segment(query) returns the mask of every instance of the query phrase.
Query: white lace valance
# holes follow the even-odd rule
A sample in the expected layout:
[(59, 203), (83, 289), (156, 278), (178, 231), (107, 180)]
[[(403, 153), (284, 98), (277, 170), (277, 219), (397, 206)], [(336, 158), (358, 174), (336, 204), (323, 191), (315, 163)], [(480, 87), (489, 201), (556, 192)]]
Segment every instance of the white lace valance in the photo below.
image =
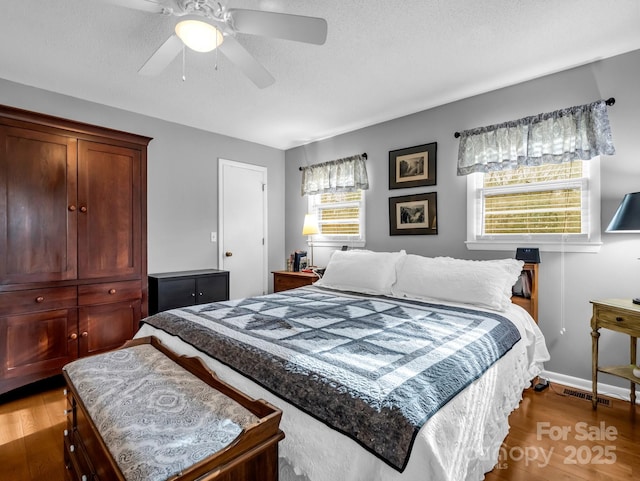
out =
[(542, 114), (500, 124), (468, 130), (461, 133), (458, 157), (457, 175), (466, 175), (476, 172), (486, 172), (513, 169), (523, 165), (536, 165), (567, 162), (575, 160), (588, 160), (599, 155), (611, 155), (615, 153), (607, 111), (607, 104), (604, 99), (593, 103)]
[(369, 186), (364, 157), (360, 155), (356, 155), (350, 157), (308, 166), (302, 168), (302, 182), (301, 195), (311, 194), (309, 195), (325, 193), (346, 192), (358, 190), (367, 190)]

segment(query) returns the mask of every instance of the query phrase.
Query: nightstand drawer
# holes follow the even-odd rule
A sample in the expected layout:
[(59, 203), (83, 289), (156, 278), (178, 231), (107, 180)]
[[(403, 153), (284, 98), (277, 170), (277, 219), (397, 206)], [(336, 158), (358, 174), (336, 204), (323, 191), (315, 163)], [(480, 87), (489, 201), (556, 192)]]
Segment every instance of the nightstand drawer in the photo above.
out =
[(640, 327), (640, 315), (620, 310), (616, 310), (601, 306), (598, 306), (596, 310), (596, 314), (599, 326), (607, 327), (613, 329), (631, 329)]
[(316, 274), (300, 272), (278, 271), (274, 271), (274, 292), (278, 292), (293, 289), (310, 285), (319, 279)]

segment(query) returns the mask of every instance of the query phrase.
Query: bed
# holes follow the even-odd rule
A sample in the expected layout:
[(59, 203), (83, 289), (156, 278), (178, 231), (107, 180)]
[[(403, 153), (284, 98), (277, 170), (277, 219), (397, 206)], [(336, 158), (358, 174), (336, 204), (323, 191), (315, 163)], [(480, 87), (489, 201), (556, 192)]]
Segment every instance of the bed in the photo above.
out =
[(508, 416), (521, 400), (523, 390), (540, 371), (548, 355), (541, 333), (529, 312), (511, 301), (511, 288), (522, 272), (522, 262), (513, 260), (483, 261), (421, 257), (402, 252), (338, 251), (332, 255), (323, 278), (313, 286), (256, 297), (195, 306), (160, 313), (145, 319), (136, 337), (153, 335), (177, 353), (198, 356), (221, 378), (252, 397), (265, 399), (283, 410), (281, 426), (287, 437), (280, 443), (281, 479), (319, 481), (332, 479), (379, 481), (447, 480), (479, 480), (496, 464), (500, 447), (508, 431)]

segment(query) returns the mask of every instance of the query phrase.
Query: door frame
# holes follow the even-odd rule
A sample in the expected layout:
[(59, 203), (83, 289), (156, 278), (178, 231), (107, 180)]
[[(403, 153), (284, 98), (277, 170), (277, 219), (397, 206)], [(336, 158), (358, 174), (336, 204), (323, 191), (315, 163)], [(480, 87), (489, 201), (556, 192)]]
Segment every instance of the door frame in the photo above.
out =
[(262, 273), (262, 286), (263, 294), (268, 293), (268, 280), (269, 282), (268, 269), (269, 262), (268, 253), (268, 185), (267, 180), (268, 171), (267, 167), (226, 159), (219, 157), (218, 160), (218, 256), (218, 263), (219, 269), (223, 269), (224, 263), (224, 227), (225, 223), (224, 218), (224, 166), (228, 166), (260, 172), (263, 176), (263, 217), (264, 221), (263, 226), (263, 265), (261, 269)]

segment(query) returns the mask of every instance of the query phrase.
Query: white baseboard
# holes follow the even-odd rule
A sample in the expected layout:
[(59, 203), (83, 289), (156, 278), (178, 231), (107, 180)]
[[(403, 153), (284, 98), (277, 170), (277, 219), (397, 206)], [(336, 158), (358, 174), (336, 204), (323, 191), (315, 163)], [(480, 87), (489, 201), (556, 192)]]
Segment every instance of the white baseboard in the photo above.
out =
[[(553, 383), (556, 383), (575, 388), (592, 393), (592, 385), (591, 380), (587, 380), (554, 372), (543, 370), (539, 376), (548, 380)], [(602, 395), (621, 399), (630, 402), (630, 388), (624, 388), (598, 382), (598, 396)], [(640, 404), (640, 391), (636, 390), (636, 404)]]

